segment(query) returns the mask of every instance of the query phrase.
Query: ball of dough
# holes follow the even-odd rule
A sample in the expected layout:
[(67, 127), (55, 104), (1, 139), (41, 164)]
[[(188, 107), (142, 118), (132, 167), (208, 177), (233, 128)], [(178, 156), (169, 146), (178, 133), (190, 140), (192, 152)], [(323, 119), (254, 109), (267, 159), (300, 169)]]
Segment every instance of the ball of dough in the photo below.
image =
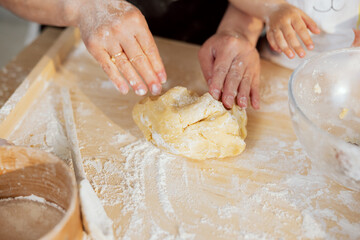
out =
[(183, 87), (175, 87), (166, 92), (165, 94), (159, 97), (148, 97), (136, 104), (133, 110), (133, 118), (136, 123), (143, 133), (148, 141), (165, 150), (174, 154), (185, 156), (189, 158), (201, 160), (211, 158), (221, 158), (238, 155), (244, 150), (246, 145), (244, 141), (247, 134), (246, 128), (247, 118), (245, 110), (241, 110), (238, 106), (235, 106), (229, 111), (225, 109), (221, 102), (217, 101), (208, 93), (200, 97), (196, 94)]

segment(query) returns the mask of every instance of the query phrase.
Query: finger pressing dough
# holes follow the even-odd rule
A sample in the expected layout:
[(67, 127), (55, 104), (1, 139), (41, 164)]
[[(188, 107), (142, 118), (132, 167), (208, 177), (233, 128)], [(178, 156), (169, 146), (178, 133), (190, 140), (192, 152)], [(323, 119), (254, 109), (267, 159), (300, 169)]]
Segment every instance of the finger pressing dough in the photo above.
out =
[(246, 128), (247, 118), (245, 110), (241, 110), (238, 106), (235, 106), (229, 111), (224, 108), (221, 102), (217, 101), (208, 93), (200, 97), (195, 93), (189, 91), (183, 87), (175, 87), (166, 92), (165, 94), (159, 97), (148, 97), (136, 104), (133, 110), (133, 119), (144, 134), (147, 140), (159, 147), (171, 153), (185, 156), (194, 159), (222, 158), (240, 154), (246, 147), (244, 140), (247, 134)]

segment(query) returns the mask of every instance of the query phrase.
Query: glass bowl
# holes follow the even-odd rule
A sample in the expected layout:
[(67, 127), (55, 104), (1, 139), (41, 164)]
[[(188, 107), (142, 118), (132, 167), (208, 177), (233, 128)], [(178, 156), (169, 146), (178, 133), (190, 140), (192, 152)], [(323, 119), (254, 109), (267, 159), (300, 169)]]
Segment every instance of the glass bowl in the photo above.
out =
[(296, 69), (291, 76), (289, 83), (289, 105), (293, 126), (296, 134), (306, 152), (312, 161), (312, 165), (320, 169), (323, 173), (344, 186), (356, 190), (360, 190), (360, 77), (360, 48), (345, 49), (338, 50), (315, 56), (307, 60)]

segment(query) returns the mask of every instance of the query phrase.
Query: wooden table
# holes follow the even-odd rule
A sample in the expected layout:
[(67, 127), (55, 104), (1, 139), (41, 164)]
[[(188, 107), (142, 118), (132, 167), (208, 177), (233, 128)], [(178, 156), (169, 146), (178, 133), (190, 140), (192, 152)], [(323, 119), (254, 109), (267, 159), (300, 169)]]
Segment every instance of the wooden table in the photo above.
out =
[[(54, 153), (69, 163), (69, 150), (62, 112), (62, 104), (59, 96), (60, 88), (65, 86), (70, 88), (80, 148), (87, 177), (101, 200), (109, 216), (114, 222), (114, 231), (116, 238), (133, 239), (228, 239), (292, 239), (296, 238), (307, 239), (356, 239), (360, 238), (360, 193), (349, 190), (324, 177), (322, 171), (314, 169), (293, 132), (287, 104), (287, 84), (291, 71), (262, 60), (261, 89), (261, 111), (248, 110), (248, 128), (247, 147), (244, 153), (234, 158), (195, 161), (172, 155), (158, 149), (146, 141), (132, 120), (131, 109), (141, 98), (132, 93), (126, 96), (119, 94), (81, 42), (59, 65), (44, 86), (44, 91), (37, 95), (28, 111), (24, 111), (15, 130), (9, 134), (9, 140), (17, 144), (39, 148)], [(198, 46), (164, 39), (156, 38), (169, 78), (164, 90), (179, 85), (184, 86), (201, 94), (207, 90), (197, 59)], [(0, 112), (0, 120), (4, 122), (17, 105), (15, 97), (12, 104), (6, 104)], [(36, 41), (43, 42), (53, 38), (46, 33)], [(16, 63), (18, 67), (29, 64), (29, 59)], [(49, 45), (43, 44), (44, 50)]]

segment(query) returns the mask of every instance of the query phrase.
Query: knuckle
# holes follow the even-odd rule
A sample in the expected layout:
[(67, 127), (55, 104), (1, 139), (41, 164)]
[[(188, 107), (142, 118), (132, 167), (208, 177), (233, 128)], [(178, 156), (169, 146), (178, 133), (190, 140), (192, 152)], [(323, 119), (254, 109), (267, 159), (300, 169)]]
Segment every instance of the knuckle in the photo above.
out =
[(92, 35), (93, 36), (91, 36), (86, 40), (85, 45), (90, 49), (94, 49), (98, 46), (98, 42), (97, 38)]
[(307, 28), (302, 24), (298, 27), (298, 31), (303, 34), (307, 34)]
[(231, 48), (235, 48), (239, 47), (240, 44), (239, 39), (234, 36), (228, 35), (224, 37), (225, 46)]
[(134, 23), (138, 23), (137, 24), (144, 22), (145, 18), (142, 13), (137, 9), (136, 8), (132, 9), (132, 10), (128, 12), (128, 16), (130, 20)]
[(144, 51), (146, 55), (153, 56), (157, 54), (157, 50), (156, 46), (150, 45), (152, 46), (150, 46)]
[(289, 18), (288, 14), (284, 15), (283, 16), (279, 18), (279, 22), (282, 23), (286, 23), (287, 22)]
[(239, 44), (239, 40), (236, 38), (232, 36), (228, 36), (227, 39), (227, 44), (229, 44), (231, 46), (237, 46)]
[(246, 74), (242, 77), (242, 81), (246, 84), (249, 84), (251, 81), (251, 75), (250, 74)]
[(288, 47), (282, 44), (279, 44), (279, 48), (283, 51), (287, 51), (288, 49)]
[(113, 31), (114, 26), (118, 26), (118, 24), (112, 23), (112, 25), (102, 25), (98, 28), (93, 36), (95, 37), (97, 41), (99, 41), (105, 39), (109, 37)]
[(279, 42), (279, 43), (283, 41), (283, 34), (282, 36), (281, 32), (277, 32), (274, 37), (275, 37), (275, 40)]
[(153, 73), (152, 71), (148, 71), (144, 77), (143, 77), (145, 81), (149, 86), (153, 84), (153, 83), (157, 83), (158, 81), (156, 77)]
[(226, 96), (233, 98), (237, 95), (237, 86), (231, 85), (233, 84), (229, 84), (225, 86), (223, 94)]
[(286, 41), (283, 41), (279, 42), (279, 47), (283, 50), (290, 50), (290, 49), (287, 42)]
[(306, 35), (303, 35), (302, 37), (303, 41), (311, 42), (312, 41), (310, 36)]
[(297, 46), (296, 48), (295, 46), (293, 47), (295, 51), (296, 52), (298, 53), (303, 52), (303, 50), (301, 46)]
[(309, 37), (306, 33), (306, 35), (303, 35), (302, 38), (303, 41), (309, 43), (313, 42), (312, 41), (310, 37), (310, 35)]
[(241, 67), (240, 63), (238, 66), (232, 66), (230, 72), (228, 74), (229, 77), (232, 78), (240, 77), (241, 76), (243, 72), (241, 68)]
[(293, 33), (289, 32), (290, 33), (286, 33), (284, 37), (287, 39), (293, 39), (295, 37)]
[(219, 66), (216, 66), (214, 70), (214, 74), (219, 75), (224, 75), (228, 72), (226, 67), (222, 65), (217, 65)]
[(279, 25), (278, 27), (277, 23), (271, 22), (269, 26), (269, 31), (274, 32), (272, 33), (277, 33), (275, 32), (279, 31)]
[(112, 33), (116, 33), (115, 34), (123, 31), (124, 27), (123, 26), (125, 25), (121, 24), (121, 21), (119, 20), (113, 20), (115, 21), (111, 22), (110, 31), (111, 29)]
[(146, 59), (145, 55), (141, 55), (143, 54), (133, 57), (135, 58), (130, 59), (130, 62), (133, 63), (138, 66), (141, 66), (146, 64)]
[(253, 89), (258, 90), (258, 89), (260, 85), (259, 77), (257, 77), (259, 76), (255, 77), (254, 81), (252, 81), (251, 85), (251, 89)]
[(209, 89), (213, 91), (220, 91), (221, 87), (221, 83), (218, 81), (212, 81), (210, 85), (209, 84)]
[(112, 74), (112, 69), (110, 65), (106, 63), (101, 63), (101, 66), (104, 71), (109, 75)]
[(299, 42), (300, 41), (298, 41), (295, 39), (293, 39), (290, 43), (290, 44), (292, 48), (301, 48), (301, 46)]
[(120, 57), (122, 58), (118, 58), (116, 61), (116, 64), (118, 68), (122, 69), (127, 68), (129, 67), (128, 60), (124, 58)]

